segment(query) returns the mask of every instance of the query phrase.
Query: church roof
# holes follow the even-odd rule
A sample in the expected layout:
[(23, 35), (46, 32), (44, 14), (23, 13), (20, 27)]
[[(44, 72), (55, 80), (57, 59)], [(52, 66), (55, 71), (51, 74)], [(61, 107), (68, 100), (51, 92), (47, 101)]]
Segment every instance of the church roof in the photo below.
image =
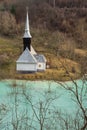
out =
[(32, 46), (31, 44), (31, 49), (30, 53), (33, 55), (36, 55), (37, 54), (33, 47)]
[(46, 62), (46, 59), (44, 55), (37, 54), (33, 56), (36, 58), (37, 62)]
[(32, 37), (30, 33), (29, 22), (28, 12), (27, 10), (26, 21), (25, 28), (25, 32), (23, 37), (26, 38), (31, 38)]
[(37, 63), (37, 60), (35, 58), (30, 52), (28, 48), (25, 49), (25, 50), (20, 56), (16, 62), (19, 63)]

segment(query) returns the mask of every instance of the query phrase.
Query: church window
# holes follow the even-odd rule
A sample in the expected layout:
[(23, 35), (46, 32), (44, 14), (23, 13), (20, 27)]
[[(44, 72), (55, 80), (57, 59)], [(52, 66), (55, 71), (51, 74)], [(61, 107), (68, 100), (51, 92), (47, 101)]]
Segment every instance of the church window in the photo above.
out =
[(39, 67), (41, 67), (41, 64), (39, 64)]

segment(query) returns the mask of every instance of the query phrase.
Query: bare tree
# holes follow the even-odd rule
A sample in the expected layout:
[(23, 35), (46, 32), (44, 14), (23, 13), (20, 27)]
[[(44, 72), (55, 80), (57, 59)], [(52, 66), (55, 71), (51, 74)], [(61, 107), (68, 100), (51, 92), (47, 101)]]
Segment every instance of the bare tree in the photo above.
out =
[(38, 94), (39, 96), (39, 100), (35, 102), (33, 102), (33, 97), (32, 99), (33, 94), (31, 97), (28, 93), (27, 94), (25, 89), (24, 88), (23, 94), (25, 98), (28, 102), (31, 107), (32, 111), (34, 117), (33, 122), (37, 122), (39, 125), (40, 130), (44, 130), (44, 128), (48, 127), (49, 125), (50, 129), (51, 130), (52, 124), (53, 123), (49, 124), (46, 122), (49, 122), (50, 119), (53, 119), (53, 115), (52, 117), (53, 111), (53, 102), (60, 97), (57, 95), (56, 94), (56, 93), (51, 91), (51, 85), (50, 87), (51, 83), (50, 84), (48, 83), (49, 85), (48, 90), (42, 93), (39, 92), (39, 94), (37, 92), (37, 96)]
[[(78, 119), (76, 118), (74, 119), (75, 125), (76, 126), (80, 127), (79, 128), (79, 130), (86, 130), (87, 128), (87, 109), (85, 105), (86, 104), (87, 96), (86, 98), (87, 92), (87, 83), (85, 79), (83, 80), (82, 78), (81, 83), (82, 84), (78, 84), (77, 81), (76, 81), (72, 79), (74, 78), (70, 77), (72, 84), (72, 86), (71, 86), (66, 83), (67, 84), (57, 82), (60, 84), (60, 85), (72, 94), (71, 97), (72, 95), (72, 99), (77, 105), (77, 115)], [(66, 71), (68, 72), (67, 69)]]
[(56, 0), (53, 0), (53, 5), (54, 9), (56, 5), (56, 2), (55, 4)]
[[(77, 110), (72, 115), (68, 113), (62, 111), (56, 104), (61, 95), (58, 94), (58, 91), (55, 89), (50, 88), (52, 87), (51, 81), (49, 81), (47, 85), (48, 89), (45, 89), (41, 91), (39, 89), (35, 88), (33, 90), (32, 84), (29, 84), (28, 88), (27, 86), (26, 88), (27, 83), (28, 82), (26, 82), (19, 84), (15, 82), (11, 85), (13, 86), (11, 90), (10, 96), (12, 103), (10, 107), (9, 108), (10, 116), (12, 117), (6, 117), (9, 119), (4, 122), (4, 120), (3, 119), (3, 124), (5, 123), (4, 130), (11, 130), (9, 129), (16, 130), (46, 130), (44, 129), (51, 130), (59, 130), (57, 129), (64, 130), (86, 130), (87, 128), (87, 110), (86, 106), (87, 94), (87, 83), (85, 79), (81, 81), (81, 82), (80, 86), (76, 81), (71, 78), (72, 80), (71, 84), (69, 84), (61, 82), (56, 82), (59, 84), (57, 85), (64, 88), (71, 96), (73, 102), (75, 102)], [(5, 105), (1, 105), (0, 108), (5, 108), (7, 111), (7, 106)], [(0, 130), (4, 129), (2, 127), (4, 126), (0, 126)], [(0, 125), (2, 121), (2, 120), (0, 120)]]

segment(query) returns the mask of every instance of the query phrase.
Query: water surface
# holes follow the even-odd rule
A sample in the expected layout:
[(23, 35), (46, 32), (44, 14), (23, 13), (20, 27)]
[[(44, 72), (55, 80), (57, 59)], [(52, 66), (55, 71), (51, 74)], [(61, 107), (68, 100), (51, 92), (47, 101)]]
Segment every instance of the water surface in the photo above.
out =
[[(32, 119), (32, 129), (31, 127), (28, 129), (33, 130), (35, 130), (33, 129), (39, 130), (40, 124), (39, 126), (37, 115), (39, 118), (40, 114), (40, 108), (42, 113), (42, 115), (45, 108), (45, 106), (48, 107), (47, 113), (46, 114), (47, 118), (52, 116), (54, 110), (64, 114), (66, 115), (67, 114), (71, 115), (73, 119), (76, 115), (76, 113), (79, 108), (78, 104), (72, 99), (76, 99), (75, 98), (71, 91), (68, 90), (64, 88), (75, 90), (75, 84), (72, 82), (66, 82), (62, 83), (62, 82), (59, 83), (51, 81), (31, 81), (13, 80), (5, 80), (0, 82), (0, 114), (1, 112), (0, 121), (1, 126), (0, 130), (2, 129), (4, 130), (8, 127), (8, 130), (14, 129), (13, 128), (12, 120), (14, 120), (16, 124), (17, 126), (17, 124), (16, 120), (21, 119), (22, 121), (23, 115), (30, 119), (28, 120), (27, 118), (27, 123), (30, 124), (30, 122), (28, 122)], [(82, 80), (78, 80), (74, 82), (77, 84), (79, 94), (83, 91), (83, 96), (84, 94), (87, 99), (86, 95), (87, 89), (86, 90), (87, 85), (87, 81), (85, 81), (85, 84)], [(21, 129), (25, 129), (25, 122), (23, 118), (23, 121)], [(85, 99), (83, 103), (84, 107), (87, 107), (87, 103)], [(44, 130), (46, 130), (47, 120), (44, 124)], [(20, 122), (17, 130), (20, 130), (19, 126), (20, 126), (21, 123)], [(62, 130), (61, 127), (62, 126), (56, 126), (58, 127)], [(51, 127), (50, 130), (52, 129), (53, 130), (54, 128), (55, 127)], [(82, 91), (82, 86), (84, 86), (84, 91), (83, 89)], [(35, 114), (36, 111), (37, 117)], [(50, 105), (48, 104), (50, 101)], [(9, 124), (11, 125), (8, 126), (8, 124)], [(27, 99), (28, 97), (28, 101)], [(47, 106), (45, 105), (49, 105)], [(34, 111), (33, 109), (34, 107)], [(24, 113), (24, 115), (22, 114)], [(26, 113), (28, 114), (25, 114)], [(50, 113), (52, 114), (49, 114)]]

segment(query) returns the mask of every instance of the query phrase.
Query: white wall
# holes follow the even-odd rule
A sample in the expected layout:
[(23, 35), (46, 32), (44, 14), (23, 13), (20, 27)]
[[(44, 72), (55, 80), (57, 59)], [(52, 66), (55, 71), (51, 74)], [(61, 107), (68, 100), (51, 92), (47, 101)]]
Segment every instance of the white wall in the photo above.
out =
[(46, 68), (46, 63), (40, 63), (40, 61), (37, 65), (37, 70), (40, 71), (47, 69)]
[(33, 64), (23, 63), (25, 64), (21, 63), (17, 63), (16, 68), (17, 71), (37, 71), (37, 64)]

